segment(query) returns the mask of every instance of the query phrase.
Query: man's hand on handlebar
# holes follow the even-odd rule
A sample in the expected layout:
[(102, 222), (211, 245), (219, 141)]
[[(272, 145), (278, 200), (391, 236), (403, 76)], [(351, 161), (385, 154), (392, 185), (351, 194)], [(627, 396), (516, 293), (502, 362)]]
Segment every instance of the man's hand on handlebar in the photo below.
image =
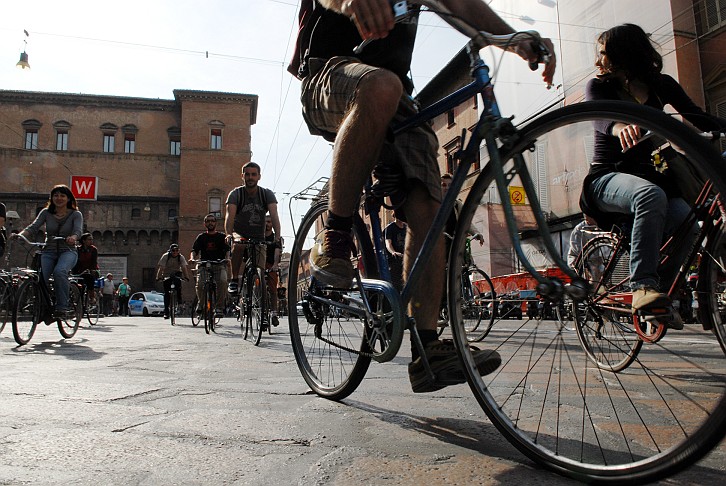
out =
[(390, 0), (344, 0), (341, 6), (341, 13), (347, 16), (353, 21), (363, 40), (372, 40), (385, 38), (395, 25), (395, 21)]
[(542, 80), (546, 83), (548, 88), (552, 87), (554, 74), (556, 69), (556, 58), (553, 44), (549, 38), (542, 38), (537, 42), (526, 36), (523, 36), (513, 44), (512, 50), (529, 63), (531, 69), (535, 70), (538, 64), (544, 64), (544, 68), (542, 72)]

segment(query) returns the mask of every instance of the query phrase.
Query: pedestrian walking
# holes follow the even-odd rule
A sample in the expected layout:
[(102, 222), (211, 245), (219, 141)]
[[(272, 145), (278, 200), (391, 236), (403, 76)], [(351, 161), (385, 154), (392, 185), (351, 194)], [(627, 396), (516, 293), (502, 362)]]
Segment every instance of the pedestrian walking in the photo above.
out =
[(128, 302), (130, 298), (131, 292), (131, 287), (128, 283), (128, 277), (122, 277), (122, 283), (118, 287), (116, 294), (118, 298), (118, 311), (120, 316), (129, 316)]
[(113, 313), (113, 305), (115, 290), (115, 285), (113, 279), (113, 275), (109, 272), (103, 280), (102, 287), (102, 301), (103, 311), (105, 316), (111, 316)]

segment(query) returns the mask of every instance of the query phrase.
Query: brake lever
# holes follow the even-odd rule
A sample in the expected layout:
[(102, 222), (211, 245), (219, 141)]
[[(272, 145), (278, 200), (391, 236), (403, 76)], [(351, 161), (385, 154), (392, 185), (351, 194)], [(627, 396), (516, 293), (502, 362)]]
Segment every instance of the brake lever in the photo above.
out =
[(531, 45), (532, 49), (537, 53), (537, 60), (529, 62), (529, 66), (530, 70), (535, 71), (537, 70), (540, 63), (546, 64), (550, 63), (551, 55), (548, 49), (540, 42), (532, 42)]

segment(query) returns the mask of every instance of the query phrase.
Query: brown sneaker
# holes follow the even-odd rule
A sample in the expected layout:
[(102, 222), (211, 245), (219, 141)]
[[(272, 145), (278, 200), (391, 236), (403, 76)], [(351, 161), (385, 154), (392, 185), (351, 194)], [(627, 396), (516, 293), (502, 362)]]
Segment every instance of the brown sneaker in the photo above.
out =
[(312, 275), (324, 284), (336, 287), (350, 287), (355, 275), (351, 261), (351, 257), (356, 251), (351, 233), (337, 230), (325, 229), (318, 235), (310, 253), (310, 265)]
[(647, 311), (654, 308), (671, 307), (671, 299), (666, 295), (651, 287), (643, 287), (632, 292), (632, 313), (634, 314), (638, 311)]
[[(408, 364), (409, 379), (414, 393), (422, 393), (435, 391), (450, 385), (465, 383), (466, 379), (453, 341), (449, 340), (437, 340), (426, 344), (425, 351), (431, 369), (435, 376), (435, 381), (430, 381), (424, 365), (420, 357)], [(476, 364), (478, 372), (483, 376), (493, 372), (501, 365), (501, 357), (495, 350), (482, 350), (470, 345), (473, 358)]]

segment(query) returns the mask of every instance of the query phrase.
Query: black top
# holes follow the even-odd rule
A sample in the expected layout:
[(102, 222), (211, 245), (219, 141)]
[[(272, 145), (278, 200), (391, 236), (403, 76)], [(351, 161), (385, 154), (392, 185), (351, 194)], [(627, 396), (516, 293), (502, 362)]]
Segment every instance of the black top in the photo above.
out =
[[(275, 261), (275, 253), (276, 249), (282, 249), (282, 244), (280, 240), (276, 244), (272, 245), (267, 245), (266, 250), (266, 263), (274, 265)], [(270, 242), (275, 242), (275, 236), (274, 232), (269, 235), (265, 235), (265, 241)]]
[(337, 56), (351, 56), (356, 57), (366, 64), (387, 69), (397, 74), (410, 94), (414, 85), (408, 77), (418, 22), (418, 8), (412, 7), (412, 13), (397, 24), (387, 37), (368, 43), (360, 54), (356, 55), (352, 50), (363, 42), (355, 25), (348, 17), (324, 8), (315, 0), (302, 0), (299, 16), (300, 28), (295, 51), (288, 70), (301, 79), (307, 76), (307, 59), (311, 57), (327, 59)]
[(227, 254), (230, 250), (224, 233), (218, 232), (211, 234), (205, 232), (198, 235), (193, 244), (192, 250), (195, 252), (199, 252), (202, 260), (220, 260), (226, 258)]
[(393, 222), (386, 226), (384, 231), (385, 239), (392, 241), (392, 246), (396, 252), (403, 253), (405, 248), (406, 228), (405, 224), (402, 228), (398, 227), (395, 222)]

